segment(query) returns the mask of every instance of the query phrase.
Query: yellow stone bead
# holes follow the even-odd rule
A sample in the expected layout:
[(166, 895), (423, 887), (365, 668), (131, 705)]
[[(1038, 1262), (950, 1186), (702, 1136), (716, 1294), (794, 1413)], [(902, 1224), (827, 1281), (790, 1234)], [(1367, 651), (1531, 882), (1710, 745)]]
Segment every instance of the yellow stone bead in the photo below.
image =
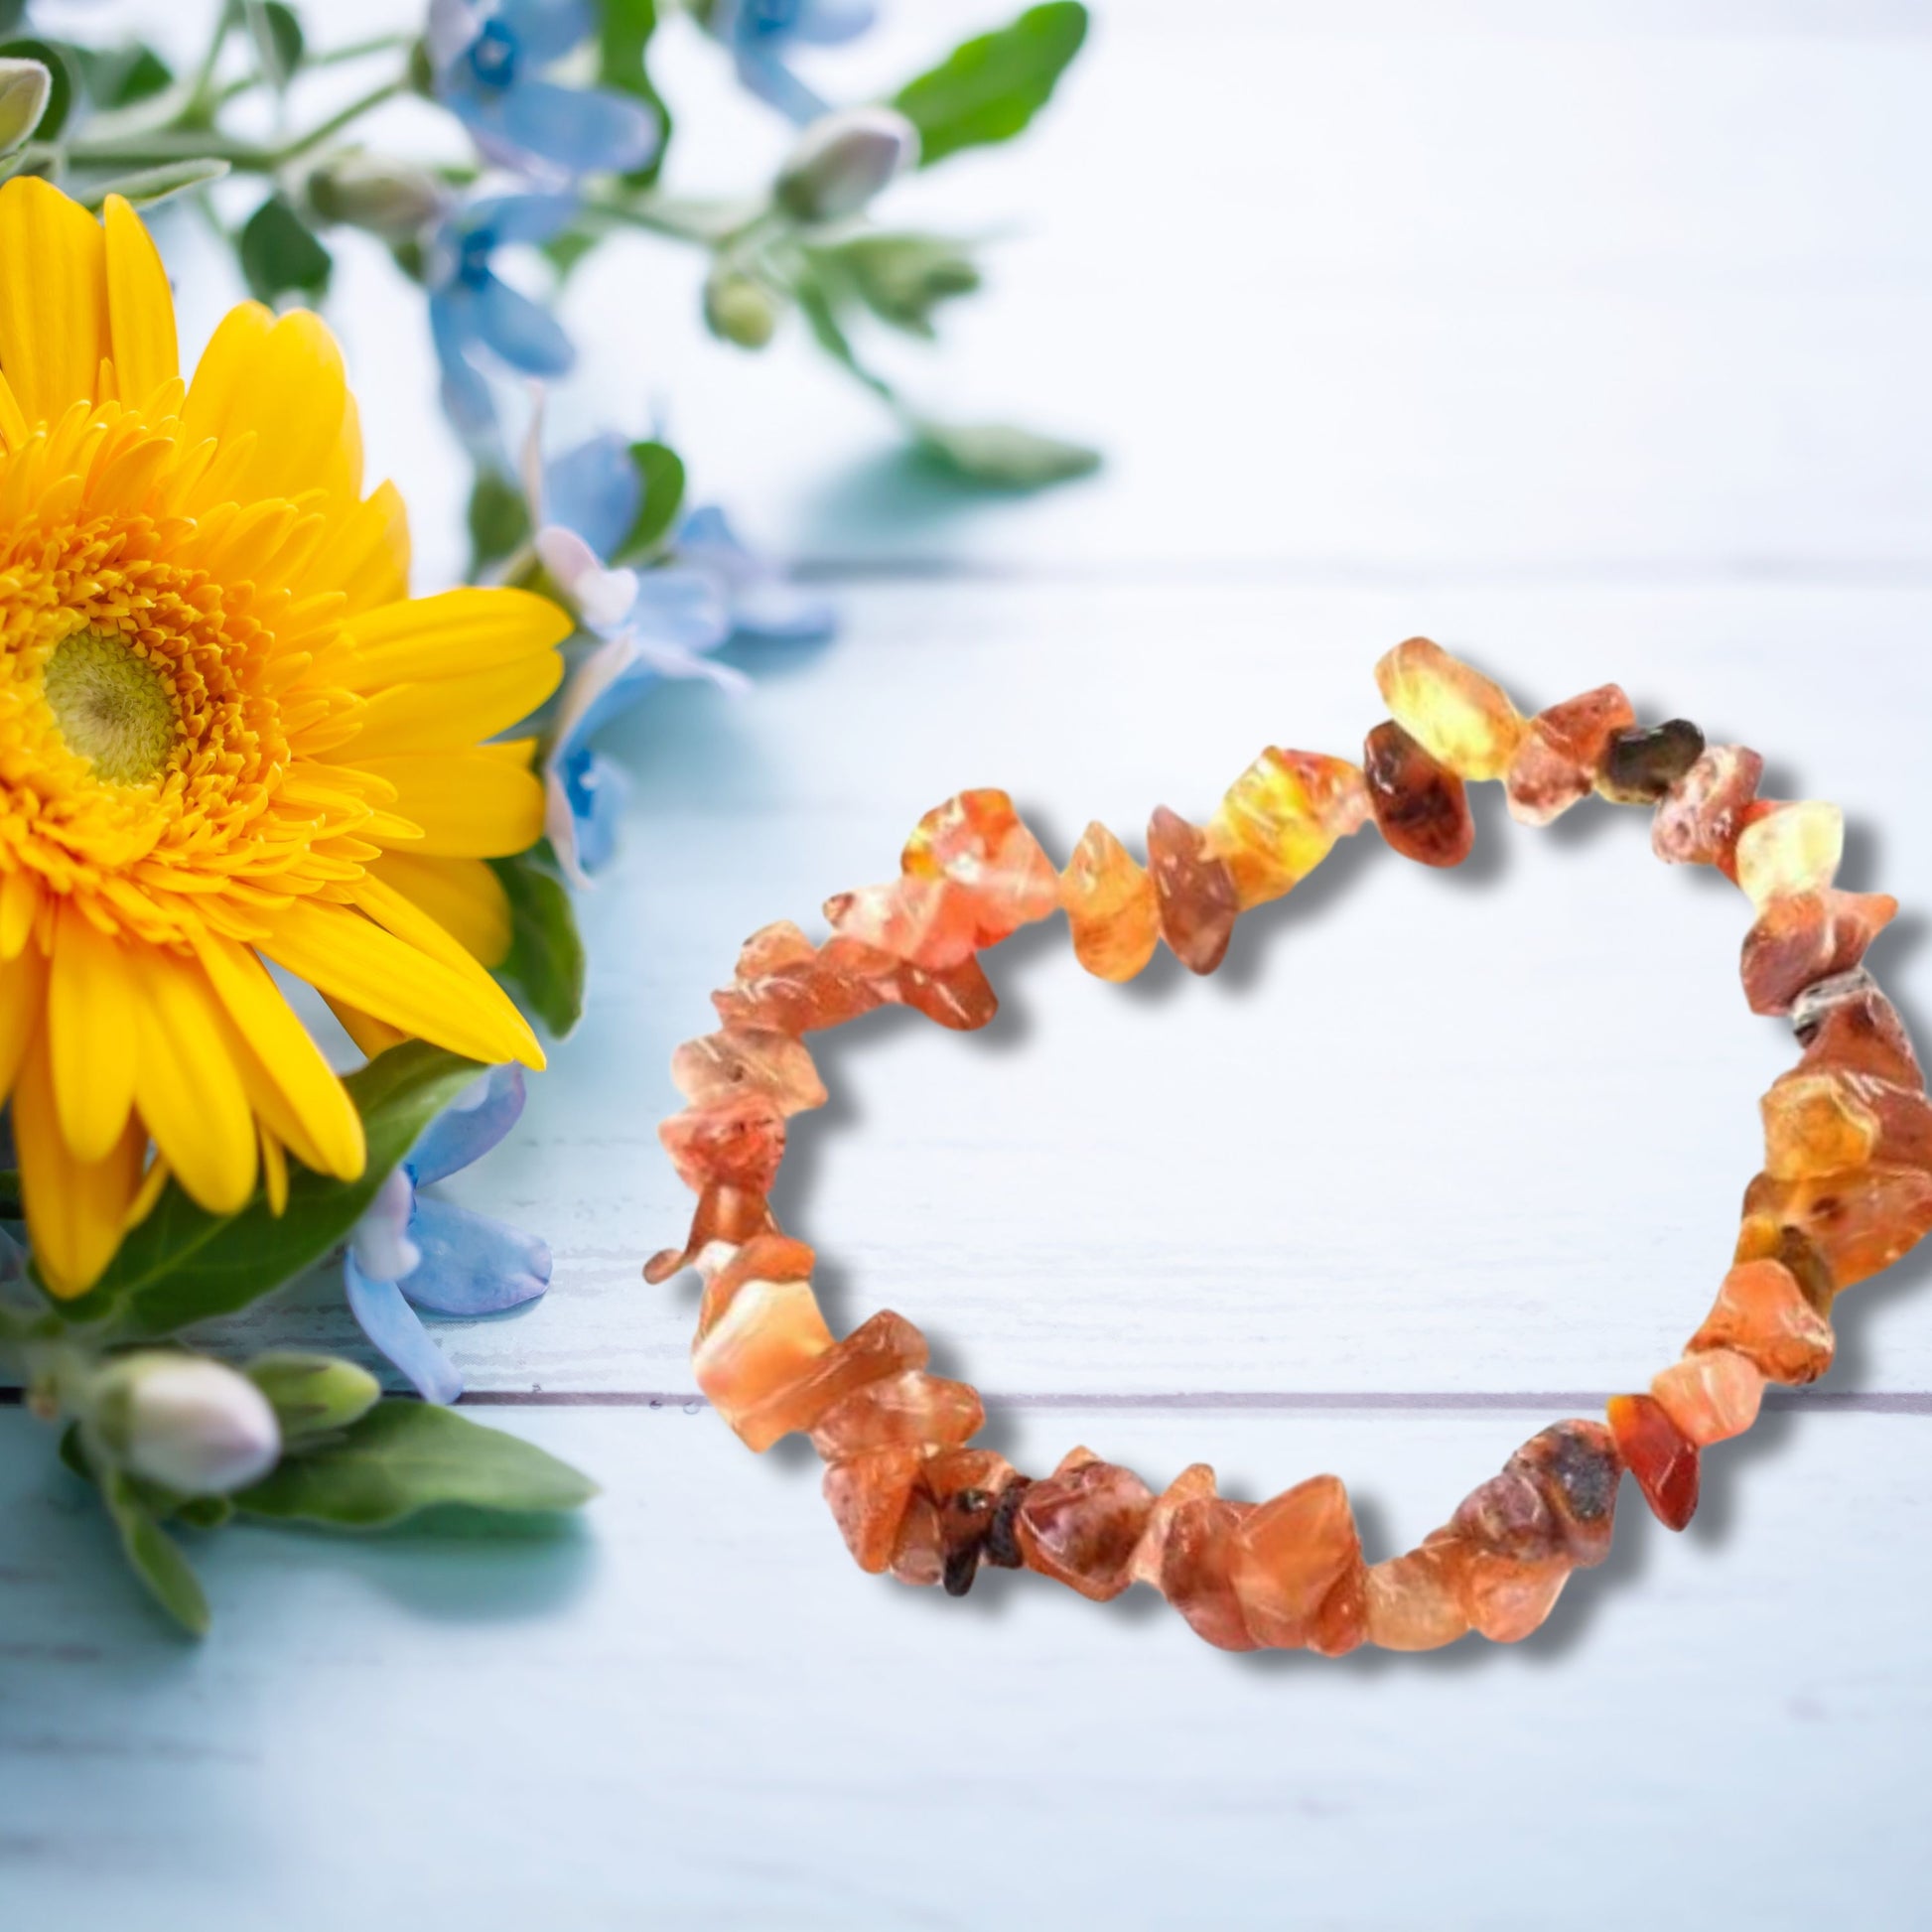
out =
[(1268, 748), (1230, 787), (1206, 829), (1210, 847), (1231, 871), (1241, 910), (1283, 896), (1324, 860), (1337, 838), (1358, 830), (1368, 817), (1369, 799), (1361, 767), (1341, 759)]
[(1736, 882), (1759, 908), (1773, 899), (1822, 890), (1832, 884), (1843, 855), (1844, 823), (1839, 806), (1819, 801), (1780, 804), (1747, 825), (1737, 838), (1734, 857)]
[(1153, 880), (1104, 825), (1090, 823), (1060, 877), (1060, 899), (1067, 913), (1076, 958), (1085, 969), (1101, 978), (1119, 983), (1131, 979), (1147, 965), (1157, 947), (1160, 931), (1159, 901)]
[(1866, 1166), (1879, 1143), (1880, 1119), (1857, 1092), (1857, 1075), (1795, 1071), (1778, 1079), (1760, 1102), (1766, 1145), (1765, 1172), (1778, 1179), (1802, 1179), (1849, 1172)]
[(1501, 688), (1425, 637), (1408, 639), (1386, 654), (1376, 666), (1377, 686), (1391, 714), (1437, 760), (1462, 779), (1483, 780), (1504, 777), (1528, 726)]

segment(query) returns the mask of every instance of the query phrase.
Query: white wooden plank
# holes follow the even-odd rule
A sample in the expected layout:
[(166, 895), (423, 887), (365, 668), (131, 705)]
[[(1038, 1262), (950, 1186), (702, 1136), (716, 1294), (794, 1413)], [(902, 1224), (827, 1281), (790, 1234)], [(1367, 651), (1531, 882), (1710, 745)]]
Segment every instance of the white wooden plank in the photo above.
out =
[[(352, 1922), (607, 1928), (684, 1919), (713, 1926), (1375, 1926), (1446, 1923), (1542, 1930), (1555, 1915), (1672, 1927), (1917, 1926), (1931, 1868), (1919, 1796), (1928, 1703), (1922, 1644), (1932, 1429), (1916, 1418), (1789, 1417), (1712, 1463), (1707, 1515), (1681, 1540), (1652, 1526), (1629, 1491), (1611, 1565), (1575, 1583), (1542, 1639), (1511, 1651), (1465, 1645), (1432, 1658), (1237, 1659), (1209, 1651), (1145, 1591), (1102, 1609), (1031, 1577), (989, 1577), (963, 1604), (858, 1575), (839, 1548), (804, 1464), (753, 1460), (714, 1420), (670, 1411), (494, 1416), (601, 1473), (610, 1487), (581, 1532), (543, 1544), (461, 1540), (352, 1543), (240, 1529), (197, 1547), (220, 1621), (207, 1647), (177, 1648), (126, 1593), (101, 1521), (18, 1412), (0, 1416), (0, 1490), (10, 1552), (0, 1576), (0, 1888), (48, 1923), (134, 1922), (161, 1932), (234, 1919), (325, 1932)], [(1201, 1453), (1258, 1493), (1323, 1465), (1355, 1484), (1379, 1547), (1419, 1534), (1544, 1417), (1086, 1417), (1080, 1433), (1157, 1476)], [(1069, 1440), (1067, 1417), (996, 1417), (1015, 1453), (1040, 1461)]]
[[(947, 1364), (1000, 1391), (1606, 1389), (1647, 1379), (1699, 1320), (1729, 1253), (1740, 1192), (1760, 1161), (1755, 1098), (1796, 1053), (1785, 1026), (1747, 1013), (1734, 974), (1746, 905), (1716, 878), (1656, 864), (1643, 815), (1586, 807), (1553, 836), (1512, 826), (1485, 787), (1481, 861), (1460, 877), (1404, 866), (1366, 835), (1288, 900), (1245, 921), (1224, 972), (1203, 983), (1164, 968), (1124, 993), (1079, 971), (1057, 923), (988, 956), (1008, 1009), (983, 1036), (961, 1038), (900, 1014), (840, 1031), (821, 1051), (836, 1103), (799, 1121), (780, 1198), (787, 1224), (820, 1247), (831, 1309), (848, 1323), (887, 1304), (926, 1325)], [(593, 965), (592, 1017), (540, 1080), (513, 1143), (455, 1186), (463, 1199), (542, 1231), (558, 1255), (550, 1299), (523, 1316), (439, 1328), (476, 1388), (685, 1389), (692, 1292), (646, 1290), (638, 1264), (681, 1232), (690, 1202), (655, 1144), (674, 1043), (703, 1030), (743, 935), (776, 916), (807, 921), (828, 893), (888, 875), (918, 812), (960, 785), (1008, 784), (1063, 855), (1091, 814), (1133, 838), (1156, 802), (1201, 814), (1264, 741), (1349, 752), (1379, 711), (1369, 667), (1385, 645), (1424, 624), (1470, 649), (1532, 706), (1619, 674), (1651, 717), (1682, 712), (1767, 750), (1777, 792), (1838, 798), (1856, 826), (1847, 881), (1920, 897), (1932, 868), (1923, 748), (1927, 595), (1754, 588), (1468, 589), (1332, 594), (1262, 587), (987, 586), (854, 590), (845, 639), (732, 704), (705, 689), (664, 689), (636, 714), (617, 748), (636, 778), (621, 872), (584, 901)], [(1838, 1389), (1932, 1389), (1932, 1306), (1917, 1259), (1844, 1304)], [(1910, 1014), (1932, 1013), (1932, 982), (1910, 925), (1873, 955)], [(336, 1343), (352, 1334), (329, 1282), (271, 1321)]]

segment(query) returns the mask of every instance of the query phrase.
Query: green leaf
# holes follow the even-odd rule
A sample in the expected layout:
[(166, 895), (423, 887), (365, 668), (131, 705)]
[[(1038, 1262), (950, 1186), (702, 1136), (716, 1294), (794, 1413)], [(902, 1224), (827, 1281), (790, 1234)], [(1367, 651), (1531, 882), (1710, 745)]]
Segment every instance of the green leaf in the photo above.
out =
[(920, 165), (928, 166), (966, 147), (1004, 141), (1020, 133), (1051, 95), (1056, 80), (1082, 46), (1087, 27), (1087, 10), (1075, 0), (1054, 0), (1025, 12), (1012, 26), (963, 43), (943, 64), (906, 84), (891, 103), (915, 124), (921, 139)]
[(261, 301), (271, 303), (283, 294), (298, 293), (319, 298), (328, 288), (333, 268), (332, 255), (279, 194), (262, 203), (242, 228), (238, 246), (240, 264), (251, 292)]
[(209, 1607), (200, 1585), (188, 1562), (145, 1507), (135, 1484), (123, 1471), (108, 1470), (101, 1480), (102, 1493), (120, 1536), (125, 1556), (158, 1604), (185, 1630), (196, 1637), (205, 1634), (210, 1623)]
[(317, 1260), (346, 1236), (385, 1178), (434, 1115), (483, 1070), (476, 1063), (420, 1041), (407, 1041), (381, 1054), (344, 1081), (363, 1118), (368, 1160), (361, 1177), (349, 1183), (291, 1165), (288, 1202), (281, 1217), (272, 1216), (261, 1191), (239, 1213), (222, 1218), (201, 1208), (172, 1180), (149, 1215), (128, 1233), (100, 1281), (84, 1296), (55, 1306), (71, 1321), (113, 1317), (114, 1339), (154, 1338), (247, 1306)]
[(561, 879), (541, 861), (547, 845), (527, 853), (489, 862), (511, 900), (512, 938), (509, 954), (494, 970), (522, 995), (532, 1012), (557, 1038), (568, 1035), (582, 1017), (587, 959), (570, 897)]
[(381, 1393), (375, 1377), (358, 1365), (336, 1357), (297, 1351), (270, 1351), (247, 1364), (243, 1372), (265, 1396), (274, 1410), (286, 1450), (294, 1454), (318, 1438), (351, 1426), (373, 1406)]
[(632, 443), (630, 453), (642, 489), (638, 513), (631, 528), (611, 559), (612, 564), (626, 565), (640, 562), (651, 556), (670, 529), (684, 500), (686, 477), (682, 460), (667, 446), (654, 440)]
[(510, 556), (530, 535), (529, 511), (520, 486), (494, 468), (482, 468), (477, 473), (468, 506), (468, 525), (477, 567)]
[(305, 36), (296, 12), (282, 0), (244, 0), (243, 11), (262, 74), (277, 91), (285, 90), (301, 65), (305, 50)]
[(229, 162), (213, 157), (163, 164), (115, 178), (101, 180), (76, 193), (76, 199), (89, 208), (98, 209), (110, 194), (119, 194), (137, 207), (152, 207), (180, 194), (221, 179), (231, 171)]
[(1066, 442), (1017, 427), (999, 424), (950, 424), (919, 417), (912, 425), (916, 446), (931, 459), (972, 483), (999, 489), (1030, 490), (1091, 474), (1101, 463), (1099, 452), (1087, 446)]
[(539, 250), (551, 264), (559, 283), (567, 279), (586, 256), (594, 250), (600, 237), (584, 227), (572, 226), (564, 229), (538, 244)]
[(50, 89), (47, 105), (34, 131), (34, 138), (49, 143), (60, 134), (69, 114), (76, 83), (76, 50), (69, 46), (32, 38), (22, 38), (0, 44), (0, 58), (37, 60), (50, 70)]
[(946, 237), (915, 233), (864, 233), (840, 242), (809, 246), (805, 251), (829, 293), (860, 303), (889, 325), (928, 340), (933, 334), (931, 314), (940, 303), (976, 291), (982, 283), (978, 267), (962, 245)]
[(160, 93), (174, 80), (172, 70), (153, 49), (138, 42), (114, 48), (100, 49), (75, 48), (70, 51), (79, 68), (83, 88), (95, 108), (103, 110), (117, 109)]
[(667, 104), (651, 82), (644, 60), (656, 25), (656, 0), (604, 0), (599, 47), (599, 76), (604, 84), (624, 90), (648, 105), (656, 116), (661, 130), (658, 150), (649, 163), (624, 178), (635, 186), (647, 186), (654, 183), (662, 167), (673, 123)]
[(576, 1509), (597, 1493), (596, 1485), (569, 1465), (517, 1438), (480, 1426), (452, 1410), (392, 1397), (379, 1403), (342, 1437), (310, 1453), (286, 1459), (268, 1478), (233, 1498), (243, 1514), (281, 1521), (300, 1521), (352, 1530), (385, 1529), (431, 1507), (454, 1505), (495, 1512), (544, 1512)]

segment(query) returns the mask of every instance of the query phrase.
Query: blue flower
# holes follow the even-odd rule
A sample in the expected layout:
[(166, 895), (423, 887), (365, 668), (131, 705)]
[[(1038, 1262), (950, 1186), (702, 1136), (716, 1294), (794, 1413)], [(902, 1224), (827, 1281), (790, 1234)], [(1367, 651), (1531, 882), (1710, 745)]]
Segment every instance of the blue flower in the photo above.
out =
[(483, 197), (451, 211), (433, 236), (428, 276), (430, 328), (442, 374), (442, 402), (447, 415), (473, 450), (491, 455), (496, 441), (496, 412), (488, 383), (474, 357), (479, 348), (486, 349), (508, 367), (533, 376), (561, 375), (573, 365), (575, 351), (566, 334), (546, 309), (498, 278), (491, 262), (500, 246), (541, 242), (564, 227), (577, 209), (573, 197), (559, 194)]
[(543, 467), (532, 461), (538, 556), (600, 643), (573, 672), (559, 705), (544, 769), (547, 797), (546, 832), (567, 873), (580, 885), (610, 860), (625, 790), (621, 771), (592, 748), (593, 736), (664, 677), (705, 677), (736, 693), (749, 683), (743, 673), (709, 655), (724, 643), (741, 638), (809, 640), (829, 635), (835, 620), (828, 604), (790, 591), (774, 566), (744, 548), (717, 509), (699, 509), (685, 518), (662, 562), (647, 570), (613, 569), (604, 561), (623, 542), (640, 509), (642, 483), (622, 437), (607, 433)]
[(512, 1064), (491, 1068), (432, 1120), (402, 1164), (390, 1173), (351, 1235), (344, 1267), (348, 1306), (366, 1336), (430, 1402), (450, 1404), (462, 1393), (462, 1378), (432, 1341), (415, 1310), (470, 1316), (498, 1312), (539, 1298), (549, 1285), (553, 1262), (547, 1244), (532, 1235), (417, 1190), (471, 1165), (504, 1138), (520, 1114), (526, 1097), (520, 1068)]
[(539, 77), (540, 72), (593, 35), (597, 22), (588, 0), (432, 0), (427, 36), (436, 93), (467, 127), (481, 152), (490, 161), (537, 178), (568, 181), (589, 173), (625, 172), (645, 166), (659, 150), (662, 130), (643, 102), (612, 89), (568, 87)]
[(739, 77), (747, 87), (803, 125), (827, 111), (827, 103), (792, 73), (781, 57), (792, 44), (837, 45), (853, 39), (871, 27), (877, 14), (870, 0), (714, 0), (707, 22), (711, 32), (731, 50)]

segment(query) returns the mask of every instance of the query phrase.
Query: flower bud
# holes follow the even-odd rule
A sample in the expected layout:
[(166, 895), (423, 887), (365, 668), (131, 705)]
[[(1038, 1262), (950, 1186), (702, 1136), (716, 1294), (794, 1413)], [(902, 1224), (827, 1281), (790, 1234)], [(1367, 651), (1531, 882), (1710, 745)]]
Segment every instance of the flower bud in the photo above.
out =
[(30, 58), (0, 58), (0, 153), (10, 153), (28, 140), (40, 122), (48, 104), (53, 80), (48, 67)]
[(372, 1375), (357, 1364), (325, 1355), (294, 1351), (272, 1351), (247, 1364), (245, 1376), (268, 1399), (285, 1442), (293, 1443), (346, 1428), (360, 1418), (379, 1399), (380, 1387)]
[(821, 116), (806, 129), (779, 173), (773, 192), (780, 207), (797, 219), (810, 222), (834, 220), (860, 212), (897, 175), (915, 164), (920, 145), (916, 128), (905, 116), (891, 108), (874, 106), (841, 110)]
[(393, 241), (410, 240), (441, 215), (449, 198), (440, 181), (422, 169), (394, 159), (358, 152), (348, 152), (330, 157), (307, 180), (308, 201), (323, 219), (361, 228)]
[(780, 313), (776, 297), (764, 283), (721, 261), (707, 277), (702, 297), (705, 322), (715, 336), (749, 349), (761, 348), (770, 341)]
[(275, 1412), (261, 1390), (241, 1374), (212, 1359), (154, 1349), (114, 1358), (97, 1376), (90, 1392), (89, 1432), (109, 1457), (141, 1476), (184, 1495), (223, 1494), (257, 1481), (275, 1466), (282, 1449)]

